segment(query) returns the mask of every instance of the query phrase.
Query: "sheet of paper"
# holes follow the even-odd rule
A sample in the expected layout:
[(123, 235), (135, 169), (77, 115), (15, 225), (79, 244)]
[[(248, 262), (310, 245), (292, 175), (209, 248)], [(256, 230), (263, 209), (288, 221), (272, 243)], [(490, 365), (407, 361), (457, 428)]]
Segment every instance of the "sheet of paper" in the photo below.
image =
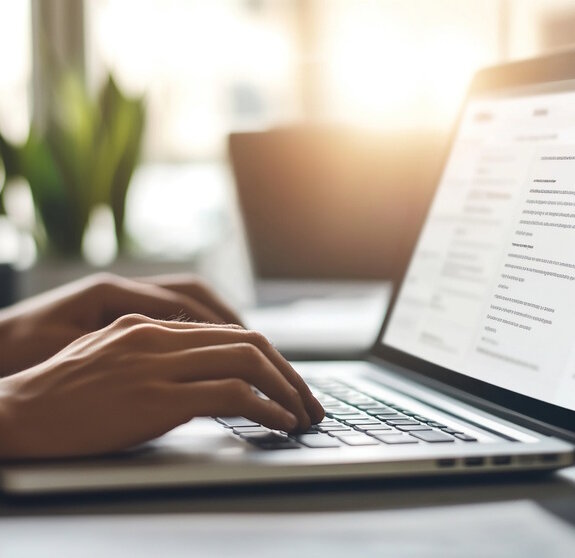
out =
[(316, 513), (242, 514), (170, 514), (166, 515), (6, 518), (0, 520), (0, 557), (5, 558), (78, 558), (117, 558), (131, 556), (142, 558), (163, 556), (173, 558), (194, 556), (248, 558), (272, 556), (276, 558), (298, 557), (345, 558), (352, 556), (370, 557), (459, 558), (491, 557), (555, 558), (571, 556), (575, 547), (575, 530), (528, 500), (514, 502), (423, 508), (415, 510)]

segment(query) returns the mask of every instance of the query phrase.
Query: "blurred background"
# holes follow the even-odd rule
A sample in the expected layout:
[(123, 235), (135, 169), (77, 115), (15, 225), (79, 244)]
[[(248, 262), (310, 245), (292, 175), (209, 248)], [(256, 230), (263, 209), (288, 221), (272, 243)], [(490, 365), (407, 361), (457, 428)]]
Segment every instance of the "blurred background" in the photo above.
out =
[[(140, 261), (162, 262), (165, 269), (189, 262), (235, 237), (234, 188), (229, 162), (228, 134), (290, 126), (327, 124), (404, 137), (443, 138), (453, 122), (469, 79), (477, 68), (569, 46), (575, 42), (575, 0), (279, 0), (0, 0), (0, 132), (14, 145), (25, 141), (34, 123), (41, 129), (49, 108), (52, 86), (61, 68), (73, 68), (87, 91), (98, 91), (110, 72), (121, 92), (128, 98), (141, 98), (146, 111), (140, 154), (126, 198), (124, 255)], [(18, 269), (33, 269), (43, 257), (33, 230), (37, 214), (27, 181), (18, 178), (5, 184), (0, 222), (0, 260), (10, 262)], [(91, 212), (82, 245), (84, 259), (92, 266), (107, 266), (118, 259), (118, 241), (110, 231), (112, 218), (104, 205)], [(51, 65), (45, 61), (49, 49)]]

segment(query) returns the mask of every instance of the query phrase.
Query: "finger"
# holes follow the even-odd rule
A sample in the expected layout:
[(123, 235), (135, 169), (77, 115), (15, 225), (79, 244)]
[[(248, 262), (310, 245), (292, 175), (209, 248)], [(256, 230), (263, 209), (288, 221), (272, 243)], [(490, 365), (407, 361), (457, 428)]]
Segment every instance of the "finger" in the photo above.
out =
[(300, 394), (307, 414), (313, 423), (318, 423), (326, 416), (323, 408), (299, 374), (269, 342), (264, 336), (259, 333), (236, 327), (187, 327), (186, 323), (151, 321), (150, 328), (140, 329), (134, 333), (140, 336), (140, 344), (144, 351), (152, 350), (166, 352), (217, 345), (238, 344), (248, 344), (257, 347), (296, 390)]
[(151, 283), (163, 288), (176, 292), (196, 300), (209, 308), (220, 317), (222, 322), (243, 325), (240, 316), (227, 304), (203, 281), (194, 275), (186, 274), (178, 274), (174, 275), (163, 275), (138, 279), (140, 281), (146, 283)]
[[(195, 348), (223, 345), (241, 344), (254, 346), (266, 356), (273, 366), (297, 391), (302, 399), (307, 417), (314, 423), (320, 422), (325, 417), (325, 412), (304, 381), (288, 362), (283, 357), (267, 340), (264, 336), (256, 332), (246, 330), (237, 326), (214, 326), (147, 319), (140, 316), (126, 316), (117, 321), (119, 335), (128, 335), (132, 337), (131, 345), (146, 353), (161, 353), (183, 351)], [(300, 415), (302, 423), (308, 420)]]
[(133, 313), (145, 314), (150, 317), (164, 320), (182, 318), (205, 322), (222, 323), (223, 321), (219, 315), (203, 304), (179, 293), (150, 284), (146, 284), (135, 281), (121, 279), (103, 287), (103, 307), (104, 319), (109, 323), (123, 315)]
[(259, 349), (252, 345), (242, 343), (219, 346), (211, 346), (180, 351), (176, 353), (158, 354), (151, 357), (150, 363), (155, 370), (169, 370), (170, 377), (179, 382), (193, 382), (237, 378), (256, 388), (268, 398), (274, 400), (297, 417), (300, 429), (305, 430), (309, 429), (311, 422), (300, 393), (296, 390)]
[(261, 333), (242, 329), (223, 329), (219, 328), (207, 329), (198, 328), (190, 333), (183, 333), (180, 337), (182, 343), (187, 343), (181, 347), (198, 347), (202, 346), (244, 343), (248, 343), (255, 346), (262, 351), (274, 366), (299, 393), (307, 413), (314, 424), (322, 421), (325, 415), (324, 409), (301, 377), (291, 365), (269, 342)]
[(238, 379), (227, 379), (225, 380), (175, 384), (171, 393), (172, 410), (180, 415), (179, 419), (182, 423), (195, 417), (228, 416), (241, 416), (272, 429), (287, 431), (292, 431), (298, 427), (297, 418), (273, 400), (262, 399), (255, 394), (247, 383)]

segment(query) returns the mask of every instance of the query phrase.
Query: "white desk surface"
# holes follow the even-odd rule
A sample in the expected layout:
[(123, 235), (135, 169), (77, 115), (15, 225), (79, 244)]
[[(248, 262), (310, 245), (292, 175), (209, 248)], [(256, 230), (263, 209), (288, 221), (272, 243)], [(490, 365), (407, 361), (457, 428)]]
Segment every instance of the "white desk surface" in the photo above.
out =
[(122, 557), (137, 553), (138, 558), (157, 556), (246, 557), (262, 556), (287, 557), (399, 556), (428, 557), (571, 557), (575, 548), (575, 466), (562, 472), (545, 477), (424, 480), (324, 487), (266, 490), (253, 493), (246, 489), (229, 493), (220, 491), (154, 493), (23, 501), (0, 501), (0, 554), (1, 558), (22, 557)]

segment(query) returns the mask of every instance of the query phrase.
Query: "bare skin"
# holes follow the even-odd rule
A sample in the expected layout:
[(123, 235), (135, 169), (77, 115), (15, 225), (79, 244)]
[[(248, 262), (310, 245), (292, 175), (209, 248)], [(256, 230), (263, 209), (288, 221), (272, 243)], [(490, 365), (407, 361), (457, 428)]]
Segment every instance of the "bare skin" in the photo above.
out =
[(134, 280), (107, 274), (98, 274), (63, 286), (20, 303), (0, 312), (0, 376), (6, 376), (41, 362), (54, 354), (79, 337), (107, 326), (124, 314), (138, 313), (154, 318), (167, 320), (180, 319), (200, 322), (241, 324), (240, 318), (200, 279), (192, 275), (172, 275)]
[[(0, 459), (45, 458), (92, 455), (115, 451), (149, 440), (198, 416), (241, 415), (272, 428), (289, 431), (306, 429), (323, 418), (323, 409), (290, 364), (259, 334), (235, 325), (166, 321), (169, 316), (210, 311), (222, 322), (237, 317), (202, 285), (200, 298), (187, 295), (198, 291), (174, 279), (156, 278), (141, 291), (135, 287), (136, 298), (130, 298), (129, 284), (119, 279), (119, 290), (110, 285), (117, 279), (106, 276), (73, 285), (57, 292), (34, 299), (0, 314), (2, 366), (9, 355), (11, 375), (0, 380)], [(139, 303), (141, 313), (149, 312), (153, 317), (133, 313)], [(4, 333), (11, 332), (12, 344), (6, 342)], [(43, 338), (42, 324), (52, 332)], [(74, 309), (84, 303), (84, 312)]]

